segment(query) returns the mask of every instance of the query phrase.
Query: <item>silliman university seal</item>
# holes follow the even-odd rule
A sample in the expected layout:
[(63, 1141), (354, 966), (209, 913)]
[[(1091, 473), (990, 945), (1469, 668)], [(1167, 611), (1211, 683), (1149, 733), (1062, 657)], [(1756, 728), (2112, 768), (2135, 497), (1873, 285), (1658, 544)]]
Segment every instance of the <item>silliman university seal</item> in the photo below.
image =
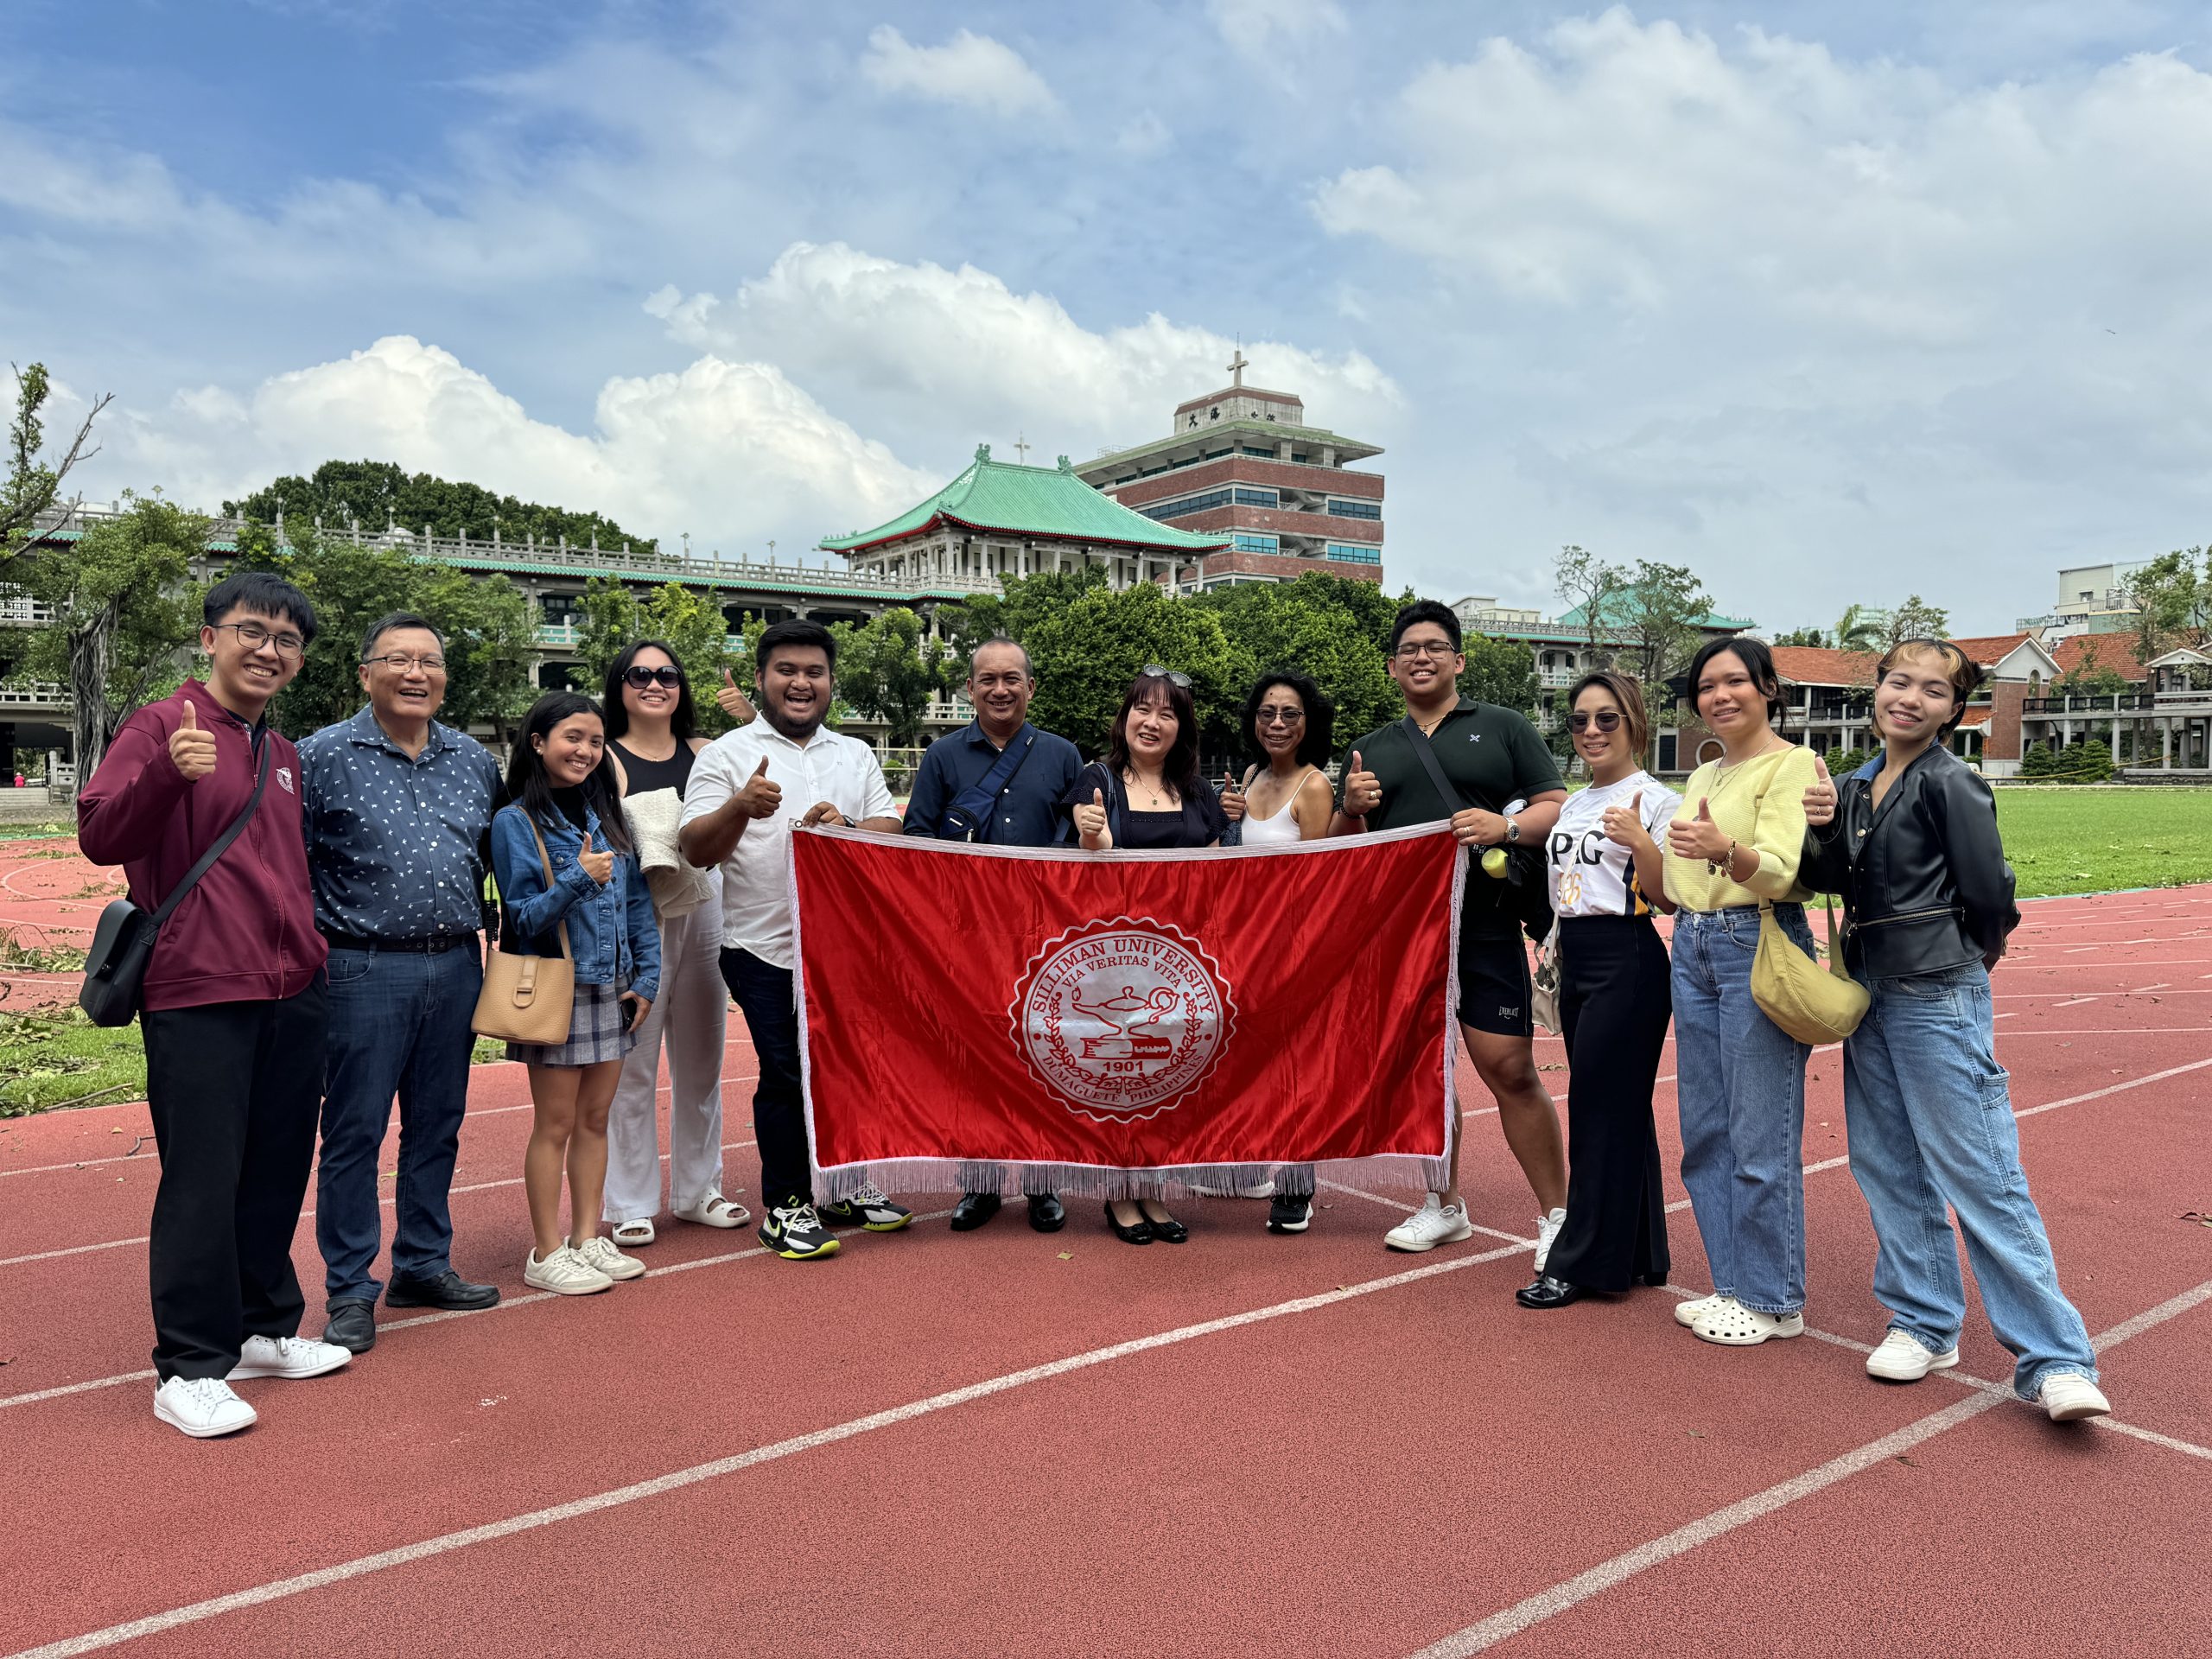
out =
[(1220, 1058), (1232, 1033), (1235, 1013), (1231, 988), (1202, 945), (1172, 925), (1124, 917), (1073, 928), (1048, 943), (1031, 959), (1019, 982), (1009, 1012), (1013, 1038), (1039, 1082), (1077, 1112), (1103, 1122), (1142, 1120), (1172, 1108), (1199, 1085)]

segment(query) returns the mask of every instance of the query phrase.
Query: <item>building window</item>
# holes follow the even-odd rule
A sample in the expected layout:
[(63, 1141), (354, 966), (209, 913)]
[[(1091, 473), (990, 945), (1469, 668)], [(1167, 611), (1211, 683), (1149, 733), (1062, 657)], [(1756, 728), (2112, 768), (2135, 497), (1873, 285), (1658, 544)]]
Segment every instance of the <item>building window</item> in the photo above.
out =
[(1164, 521), (1230, 505), (1234, 493), (1230, 488), (1224, 487), (1162, 502), (1145, 505), (1136, 508), (1142, 514), (1156, 520)]
[(1359, 499), (1332, 497), (1327, 499), (1326, 511), (1332, 515), (1358, 519), (1380, 520), (1382, 515), (1380, 503)]
[(1266, 460), (1274, 459), (1274, 452), (1269, 448), (1245, 445), (1239, 447), (1239, 453), (1244, 455)]
[(1232, 535), (1232, 548), (1236, 552), (1273, 555), (1280, 553), (1280, 543), (1275, 536), (1238, 532)]
[(1234, 503), (1238, 505), (1274, 508), (1280, 505), (1279, 493), (1275, 489), (1238, 486), (1234, 491)]
[(1325, 556), (1332, 560), (1380, 565), (1381, 561), (1380, 548), (1373, 545), (1334, 542), (1325, 543)]

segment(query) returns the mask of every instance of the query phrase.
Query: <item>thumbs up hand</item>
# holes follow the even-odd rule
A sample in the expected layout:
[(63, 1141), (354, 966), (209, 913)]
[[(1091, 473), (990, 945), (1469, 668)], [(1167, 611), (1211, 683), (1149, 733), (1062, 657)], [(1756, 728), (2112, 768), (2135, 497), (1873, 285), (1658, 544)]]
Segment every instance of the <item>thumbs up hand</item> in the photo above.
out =
[(1344, 775), (1342, 793), (1342, 809), (1348, 817), (1363, 818), (1381, 804), (1382, 792), (1377, 776), (1364, 768), (1361, 753), (1355, 750), (1351, 756), (1348, 768)]
[(738, 687), (731, 670), (725, 666), (722, 686), (715, 691), (716, 704), (735, 724), (744, 725), (754, 719), (757, 712), (751, 702)]
[(1242, 788), (1233, 780), (1233, 774), (1224, 772), (1220, 796), (1220, 802), (1225, 818), (1231, 823), (1241, 822), (1246, 814), (1246, 799)]
[(1838, 798), (1836, 788), (1821, 756), (1816, 753), (1815, 756), (1817, 774), (1815, 782), (1804, 791), (1803, 808), (1808, 824), (1814, 827), (1825, 827), (1834, 821)]
[(1091, 803), (1076, 804), (1071, 816), (1082, 845), (1087, 850), (1103, 850), (1111, 847), (1111, 840), (1105, 798), (1102, 789), (1094, 788)]
[(1603, 832), (1607, 839), (1630, 849), (1632, 853), (1656, 848), (1642, 817), (1643, 791), (1639, 789), (1626, 804), (1617, 803), (1605, 810), (1602, 819)]
[(214, 733), (200, 729), (194, 705), (188, 700), (184, 702), (181, 721), (168, 741), (168, 753), (174, 765), (188, 782), (194, 783), (215, 771), (217, 764), (217, 748)]
[(615, 856), (611, 849), (593, 850), (590, 833), (587, 830), (578, 856), (579, 864), (594, 882), (603, 887), (610, 881)]
[(1677, 817), (1669, 827), (1669, 849), (1675, 856), (1688, 860), (1699, 860), (1715, 865), (1732, 857), (1736, 840), (1723, 832), (1712, 818), (1708, 797), (1698, 798), (1696, 811), (1690, 818)]
[(735, 798), (742, 811), (755, 820), (768, 818), (780, 809), (781, 789), (768, 778), (768, 760), (764, 756), (760, 761), (755, 772)]

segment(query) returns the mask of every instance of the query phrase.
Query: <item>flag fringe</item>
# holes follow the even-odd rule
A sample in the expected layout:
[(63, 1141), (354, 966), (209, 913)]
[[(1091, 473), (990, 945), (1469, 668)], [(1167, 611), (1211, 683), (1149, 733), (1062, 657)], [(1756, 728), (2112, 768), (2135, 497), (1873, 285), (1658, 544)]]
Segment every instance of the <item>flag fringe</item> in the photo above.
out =
[[(938, 1158), (901, 1158), (815, 1170), (816, 1192), (828, 1202), (836, 1202), (871, 1186), (890, 1193), (944, 1192), (995, 1192), (1006, 1198), (1049, 1192), (1066, 1198), (1174, 1199), (1198, 1196), (1219, 1196), (1281, 1179), (1285, 1190), (1310, 1190), (1315, 1165), (1269, 1163), (1209, 1164), (1134, 1170), (1060, 1162), (1008, 1164)], [(1390, 1187), (1410, 1192), (1441, 1192), (1449, 1185), (1446, 1160), (1410, 1154), (1382, 1154), (1366, 1158), (1332, 1161), (1318, 1166), (1325, 1178), (1348, 1185)]]

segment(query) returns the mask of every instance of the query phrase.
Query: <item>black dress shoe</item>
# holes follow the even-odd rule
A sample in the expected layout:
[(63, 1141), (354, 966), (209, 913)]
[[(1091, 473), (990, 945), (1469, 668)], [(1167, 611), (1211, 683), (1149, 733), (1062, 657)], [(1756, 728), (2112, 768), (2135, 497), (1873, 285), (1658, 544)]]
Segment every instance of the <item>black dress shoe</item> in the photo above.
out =
[(1052, 1193), (1027, 1195), (1029, 1226), (1037, 1232), (1049, 1234), (1060, 1230), (1065, 1224), (1066, 1213), (1061, 1200)]
[(1670, 1276), (1669, 1271), (1662, 1270), (1646, 1274), (1641, 1276), (1640, 1283), (1649, 1287), (1664, 1287), (1669, 1283)]
[(350, 1300), (330, 1303), (327, 1309), (328, 1319), (322, 1339), (357, 1355), (370, 1351), (376, 1343), (376, 1331), (373, 1306), (365, 1300)]
[(1154, 1241), (1154, 1234), (1152, 1224), (1141, 1216), (1135, 1224), (1125, 1224), (1116, 1215), (1110, 1200), (1104, 1206), (1104, 1213), (1113, 1231), (1122, 1242), (1132, 1244), (1148, 1244)]
[(497, 1286), (468, 1282), (450, 1268), (434, 1280), (396, 1278), (386, 1289), (385, 1301), (391, 1307), (429, 1307), (449, 1311), (479, 1311), (496, 1306), (501, 1295)]
[(950, 1230), (957, 1231), (974, 1230), (988, 1222), (1000, 1210), (1002, 1199), (996, 1193), (971, 1192), (964, 1194), (956, 1205), (950, 1221)]
[(1585, 1294), (1581, 1287), (1544, 1273), (1535, 1282), (1515, 1292), (1516, 1301), (1523, 1307), (1539, 1310), (1549, 1310), (1567, 1306)]
[(1147, 1217), (1154, 1236), (1164, 1242), (1179, 1244), (1186, 1242), (1189, 1236), (1186, 1225), (1171, 1217), (1165, 1219)]

